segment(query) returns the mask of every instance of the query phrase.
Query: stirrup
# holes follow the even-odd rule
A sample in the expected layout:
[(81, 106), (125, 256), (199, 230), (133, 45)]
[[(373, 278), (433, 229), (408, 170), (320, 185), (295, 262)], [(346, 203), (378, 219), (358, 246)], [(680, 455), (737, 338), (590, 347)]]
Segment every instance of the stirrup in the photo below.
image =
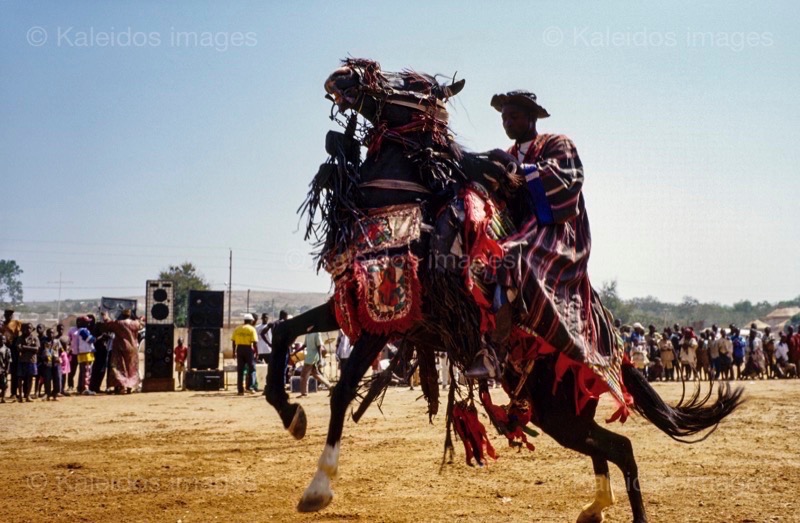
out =
[(488, 348), (484, 348), (479, 351), (470, 367), (463, 373), (467, 378), (479, 380), (497, 379), (500, 374), (498, 369), (497, 360), (493, 350)]

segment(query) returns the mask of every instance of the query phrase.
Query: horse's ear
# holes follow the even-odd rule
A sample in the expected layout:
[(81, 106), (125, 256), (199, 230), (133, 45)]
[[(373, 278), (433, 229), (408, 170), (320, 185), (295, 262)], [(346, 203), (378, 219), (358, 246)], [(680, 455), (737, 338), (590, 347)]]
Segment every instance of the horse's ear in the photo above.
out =
[(462, 79), (449, 85), (444, 87), (445, 98), (449, 98), (458, 94), (463, 88), (465, 84), (465, 79)]

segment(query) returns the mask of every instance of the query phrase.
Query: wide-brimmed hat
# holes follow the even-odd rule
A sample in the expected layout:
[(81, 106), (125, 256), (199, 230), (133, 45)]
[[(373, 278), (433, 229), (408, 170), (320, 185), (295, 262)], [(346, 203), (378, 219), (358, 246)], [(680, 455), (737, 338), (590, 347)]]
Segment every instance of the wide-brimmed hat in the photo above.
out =
[(490, 103), (492, 107), (498, 111), (502, 111), (503, 106), (507, 104), (513, 104), (530, 110), (533, 115), (537, 118), (548, 118), (550, 115), (545, 108), (538, 104), (536, 95), (530, 91), (516, 90), (503, 94), (497, 94), (493, 96)]

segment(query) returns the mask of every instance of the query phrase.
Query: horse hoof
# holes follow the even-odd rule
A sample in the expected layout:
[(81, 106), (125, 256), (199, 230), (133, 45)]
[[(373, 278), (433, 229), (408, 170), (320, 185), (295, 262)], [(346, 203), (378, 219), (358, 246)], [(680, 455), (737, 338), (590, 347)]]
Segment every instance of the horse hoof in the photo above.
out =
[(307, 513), (320, 511), (329, 505), (333, 498), (332, 492), (327, 494), (304, 495), (299, 502), (297, 506), (298, 512)]
[(300, 440), (305, 436), (307, 425), (307, 418), (301, 405), (293, 405), (295, 408), (295, 412), (291, 422), (287, 428), (289, 432), (295, 439)]

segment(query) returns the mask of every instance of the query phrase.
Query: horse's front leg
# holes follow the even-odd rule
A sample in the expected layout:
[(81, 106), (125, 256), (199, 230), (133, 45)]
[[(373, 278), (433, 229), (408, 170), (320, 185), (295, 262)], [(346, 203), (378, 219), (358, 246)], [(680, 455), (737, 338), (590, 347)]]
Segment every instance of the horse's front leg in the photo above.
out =
[(325, 508), (334, 497), (330, 482), (337, 477), (340, 444), (347, 408), (355, 397), (360, 381), (388, 340), (384, 337), (365, 334), (355, 343), (347, 364), (342, 370), (341, 378), (331, 392), (331, 414), (325, 447), (318, 461), (317, 471), (298, 504), (297, 510), (301, 512), (314, 512)]
[(285, 379), (290, 345), (298, 336), (311, 332), (326, 332), (338, 329), (338, 325), (330, 301), (295, 317), (278, 323), (273, 329), (273, 342), (272, 363), (268, 368), (267, 385), (265, 389), (265, 395), (267, 400), (277, 411), (285, 428), (297, 439), (304, 438), (307, 422), (303, 408), (298, 404), (290, 403), (285, 388)]

